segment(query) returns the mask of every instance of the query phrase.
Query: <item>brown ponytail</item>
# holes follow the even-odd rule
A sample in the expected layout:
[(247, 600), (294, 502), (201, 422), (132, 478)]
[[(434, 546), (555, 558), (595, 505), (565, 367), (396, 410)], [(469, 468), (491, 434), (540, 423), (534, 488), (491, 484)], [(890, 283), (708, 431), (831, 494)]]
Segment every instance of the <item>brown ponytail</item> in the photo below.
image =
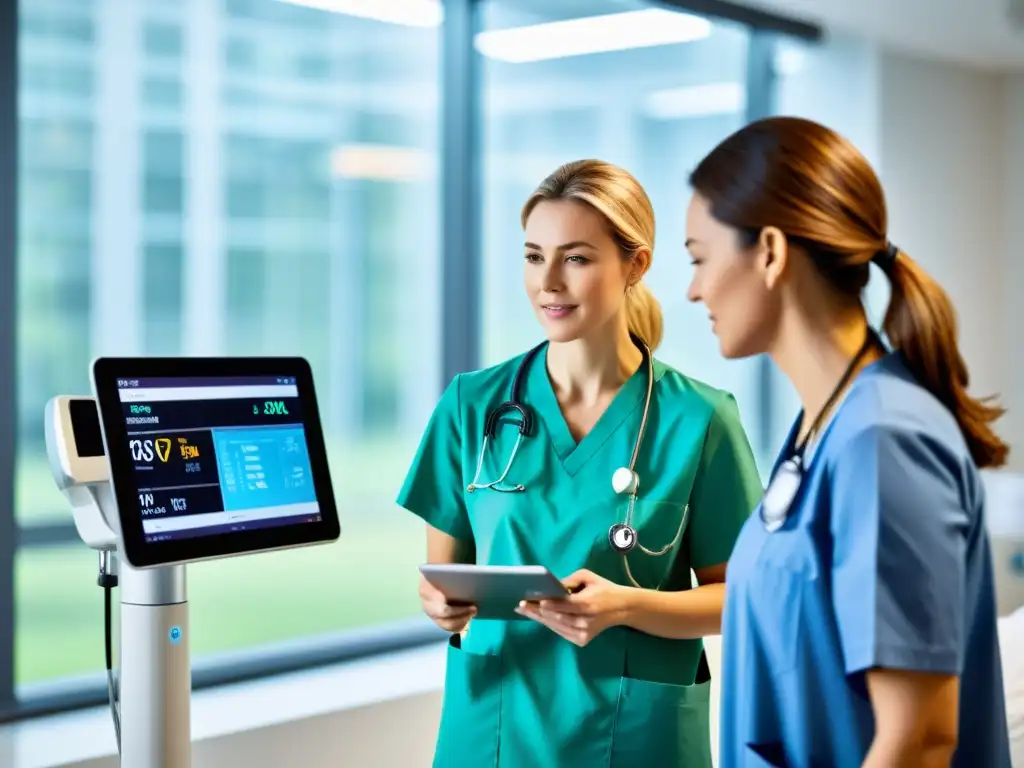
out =
[(899, 252), (888, 269), (891, 286), (891, 298), (882, 326), (893, 346), (902, 353), (908, 366), (921, 383), (953, 413), (965, 438), (972, 456), (979, 468), (996, 468), (1006, 463), (1009, 449), (989, 425), (1004, 415), (1005, 409), (990, 403), (990, 399), (981, 400), (973, 398), (967, 393), (969, 377), (967, 368), (958, 348), (955, 310), (946, 292), (918, 265), (903, 252)]
[(819, 271), (839, 294), (858, 301), (870, 277), (870, 263), (877, 260), (891, 280), (892, 294), (883, 329), (918, 381), (938, 398), (955, 417), (975, 462), (981, 469), (1003, 466), (1010, 450), (990, 426), (1005, 410), (989, 401), (968, 396), (968, 371), (958, 348), (955, 312), (946, 292), (907, 256), (889, 248), (886, 203), (881, 183), (864, 156), (846, 139), (821, 124), (795, 117), (774, 117), (752, 122), (726, 138), (701, 161), (690, 176), (691, 187), (708, 201), (713, 218), (738, 231), (742, 243), (753, 244), (765, 227), (775, 227), (785, 234), (790, 244), (805, 251)]

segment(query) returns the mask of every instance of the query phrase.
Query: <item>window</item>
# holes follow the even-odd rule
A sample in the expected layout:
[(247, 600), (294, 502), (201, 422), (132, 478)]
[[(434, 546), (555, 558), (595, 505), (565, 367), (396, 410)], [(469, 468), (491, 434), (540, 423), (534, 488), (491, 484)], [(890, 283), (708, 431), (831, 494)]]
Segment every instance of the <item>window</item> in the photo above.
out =
[[(19, 85), (19, 196), (16, 516), (25, 533), (16, 566), (16, 682), (23, 697), (60, 678), (98, 672), (102, 666), (102, 593), (95, 585), (96, 556), (75, 535), (68, 506), (51, 481), (40, 424), (45, 403), (53, 394), (89, 392), (88, 364), (97, 355), (303, 354), (313, 365), (344, 533), (340, 544), (190, 566), (189, 585), (194, 657), (421, 616), (414, 573), (423, 551), (423, 529), (392, 502), (440, 389), (438, 198), (437, 190), (439, 37), (436, 28), (405, 26), (321, 11), (273, 0), (182, 5), (176, 15), (154, 0), (127, 4), (115, 14), (69, 0), (21, 0), (20, 42), (26, 53)], [(255, 97), (249, 104), (228, 100), (232, 88), (244, 88)], [(116, 94), (118, 109), (97, 108), (105, 94)], [(373, 572), (373, 589), (349, 589)], [(256, 70), (239, 52), (261, 52)]]
[(177, 58), (181, 56), (183, 47), (183, 40), (182, 29), (178, 26), (164, 23), (151, 22), (144, 24), (143, 35), (145, 54), (154, 58), (161, 57)]
[[(875, 110), (866, 105), (876, 104), (877, 73), (873, 63), (876, 52), (869, 41), (841, 35), (831, 35), (827, 43), (820, 45), (809, 45), (802, 41), (783, 41), (776, 48), (776, 113), (813, 119), (841, 132), (878, 168), (880, 138)], [(772, 364), (770, 381), (771, 445), (781, 447), (801, 409), (800, 399), (789, 380)], [(888, 281), (875, 269), (864, 297), (869, 317), (876, 328), (880, 327), (888, 302)]]
[[(392, 502), (447, 376), (509, 357), (539, 340), (540, 333), (521, 289), (520, 206), (537, 183), (560, 163), (587, 155), (625, 165), (647, 187), (658, 213), (658, 244), (650, 285), (664, 306), (668, 335), (658, 356), (685, 372), (734, 392), (756, 445), (760, 383), (754, 362), (722, 362), (702, 311), (684, 299), (690, 269), (683, 246), (687, 172), (696, 159), (746, 118), (747, 83), (770, 81), (747, 72), (751, 35), (743, 25), (675, 14), (670, 21), (684, 31), (676, 42), (647, 47), (615, 30), (602, 50), (571, 52), (565, 42), (601, 40), (587, 31), (551, 46), (529, 29), (551, 21), (582, 21), (601, 14), (664, 10), (676, 0), (418, 0), (331, 5), (292, 0), (86, 2), (82, 0), (18, 0), (16, 20), (0, 2), (0, 56), (18, 49), (18, 80), (12, 83), (0, 58), (0, 116), (17, 113), (17, 211), (0, 209), (0, 286), (16, 287), (16, 349), (0, 341), (0, 357), (13, 358), (16, 388), (13, 511), (0, 502), (0, 522), (15, 518), (18, 536), (0, 538), (0, 569), (14, 556), (14, 588), (0, 570), (0, 717), (61, 705), (77, 680), (104, 702), (102, 592), (96, 586), (96, 555), (80, 543), (67, 504), (52, 484), (41, 426), (45, 403), (56, 394), (89, 393), (88, 363), (97, 355), (304, 355), (314, 370), (344, 535), (336, 545), (193, 565), (188, 569), (193, 658), (214, 683), (232, 676), (231, 657), (279, 648), (278, 671), (298, 655), (290, 641), (356, 637), (349, 630), (429, 627), (419, 608), (414, 567), (423, 557), (423, 525)], [(758, 13), (716, 0), (700, 1), (753, 23)], [(441, 45), (454, 60), (481, 63), (482, 69), (441, 67)], [(0, 122), (0, 167), (14, 151)], [(12, 461), (8, 433), (0, 430), (0, 461)], [(6, 216), (17, 215), (17, 242), (12, 252)], [(472, 326), (477, 302), (483, 308), (479, 346)], [(15, 623), (3, 623), (13, 593)]]
[(37, 12), (33, 9), (27, 8), (22, 11), (20, 23), (22, 34), (30, 36), (65, 42), (90, 42), (94, 40), (93, 26), (91, 18), (73, 14), (70, 8), (67, 14), (54, 15), (45, 11), (41, 13)]
[[(664, 310), (666, 334), (657, 356), (687, 374), (735, 393), (751, 442), (758, 445), (757, 361), (723, 361), (703, 309), (685, 300), (691, 269), (684, 245), (689, 170), (714, 145), (745, 122), (747, 61), (750, 34), (746, 28), (631, 2), (593, 0), (562, 5), (538, 0), (493, 0), (484, 5), (484, 34), (478, 46), (485, 55), (485, 171), (484, 360), (492, 364), (523, 351), (543, 338), (528, 302), (520, 288), (522, 265), (521, 206), (540, 181), (562, 163), (591, 156), (622, 165), (639, 179), (652, 199), (657, 219), (657, 239), (653, 267), (646, 280)], [(617, 13), (630, 14), (635, 40), (593, 26), (596, 16)], [(643, 38), (650, 29), (668, 24), (677, 31), (678, 43), (643, 47)], [(557, 37), (591, 43), (577, 55), (567, 55), (571, 46), (551, 44), (544, 25), (563, 22)]]
[(142, 85), (143, 93), (142, 99), (145, 107), (157, 109), (163, 107), (181, 110), (183, 98), (182, 93), (183, 86), (179, 79), (175, 78), (153, 77), (147, 77)]
[(179, 219), (183, 213), (185, 189), (184, 178), (185, 168), (183, 164), (185, 149), (184, 137), (180, 131), (147, 131), (143, 136), (143, 200), (142, 209), (145, 214), (170, 214)]
[(143, 345), (149, 354), (164, 356), (176, 356), (182, 354), (181, 332), (182, 326), (182, 253), (180, 243), (164, 244), (146, 244), (143, 255), (143, 293), (145, 332)]

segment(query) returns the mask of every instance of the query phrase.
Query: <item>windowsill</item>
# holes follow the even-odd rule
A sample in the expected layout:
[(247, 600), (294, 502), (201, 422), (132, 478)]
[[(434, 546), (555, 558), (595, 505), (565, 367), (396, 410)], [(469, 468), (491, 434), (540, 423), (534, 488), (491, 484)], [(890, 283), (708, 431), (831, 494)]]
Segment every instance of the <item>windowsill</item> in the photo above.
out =
[[(444, 682), (446, 644), (441, 643), (306, 671), (198, 691), (192, 695), (191, 735), (193, 744), (208, 739), (441, 690)], [(0, 727), (0, 764), (14, 768), (41, 768), (45, 766), (60, 766), (116, 755), (116, 744), (110, 708), (103, 706), (65, 714), (34, 718)]]

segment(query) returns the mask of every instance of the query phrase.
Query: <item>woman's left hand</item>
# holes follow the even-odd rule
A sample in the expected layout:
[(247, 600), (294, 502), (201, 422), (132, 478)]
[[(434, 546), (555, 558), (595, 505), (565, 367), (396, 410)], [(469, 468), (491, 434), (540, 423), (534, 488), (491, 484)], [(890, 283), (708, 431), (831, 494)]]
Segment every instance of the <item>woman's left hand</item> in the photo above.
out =
[(537, 602), (521, 602), (516, 612), (537, 621), (571, 642), (581, 647), (585, 646), (605, 629), (622, 623), (626, 611), (630, 589), (603, 578), (588, 570), (580, 570), (562, 582), (572, 593), (568, 597)]

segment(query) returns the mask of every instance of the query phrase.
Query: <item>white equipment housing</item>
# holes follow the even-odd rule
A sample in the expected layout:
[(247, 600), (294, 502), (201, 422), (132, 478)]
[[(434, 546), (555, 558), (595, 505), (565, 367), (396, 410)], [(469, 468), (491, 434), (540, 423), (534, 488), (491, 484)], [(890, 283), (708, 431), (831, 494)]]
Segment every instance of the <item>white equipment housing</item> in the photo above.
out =
[[(191, 768), (191, 699), (190, 634), (186, 578), (187, 563), (332, 542), (341, 534), (310, 365), (300, 357), (287, 358), (99, 358), (92, 364), (93, 396), (54, 396), (44, 409), (46, 446), (54, 481), (71, 506), (76, 530), (84, 543), (99, 553), (99, 585), (104, 589), (108, 690), (121, 764), (127, 768)], [(120, 665), (112, 659), (112, 588), (120, 587)]]
[(72, 507), (75, 525), (83, 542), (100, 553), (99, 584), (108, 590), (120, 586), (120, 680), (108, 669), (111, 703), (123, 766), (145, 768), (191, 768), (190, 709), (191, 683), (186, 568), (182, 563), (150, 569), (136, 569), (117, 557), (119, 518), (112, 491), (106, 457), (82, 457), (77, 450), (71, 412), (74, 400), (96, 406), (92, 397), (57, 396), (46, 405), (46, 445), (55, 482)]

